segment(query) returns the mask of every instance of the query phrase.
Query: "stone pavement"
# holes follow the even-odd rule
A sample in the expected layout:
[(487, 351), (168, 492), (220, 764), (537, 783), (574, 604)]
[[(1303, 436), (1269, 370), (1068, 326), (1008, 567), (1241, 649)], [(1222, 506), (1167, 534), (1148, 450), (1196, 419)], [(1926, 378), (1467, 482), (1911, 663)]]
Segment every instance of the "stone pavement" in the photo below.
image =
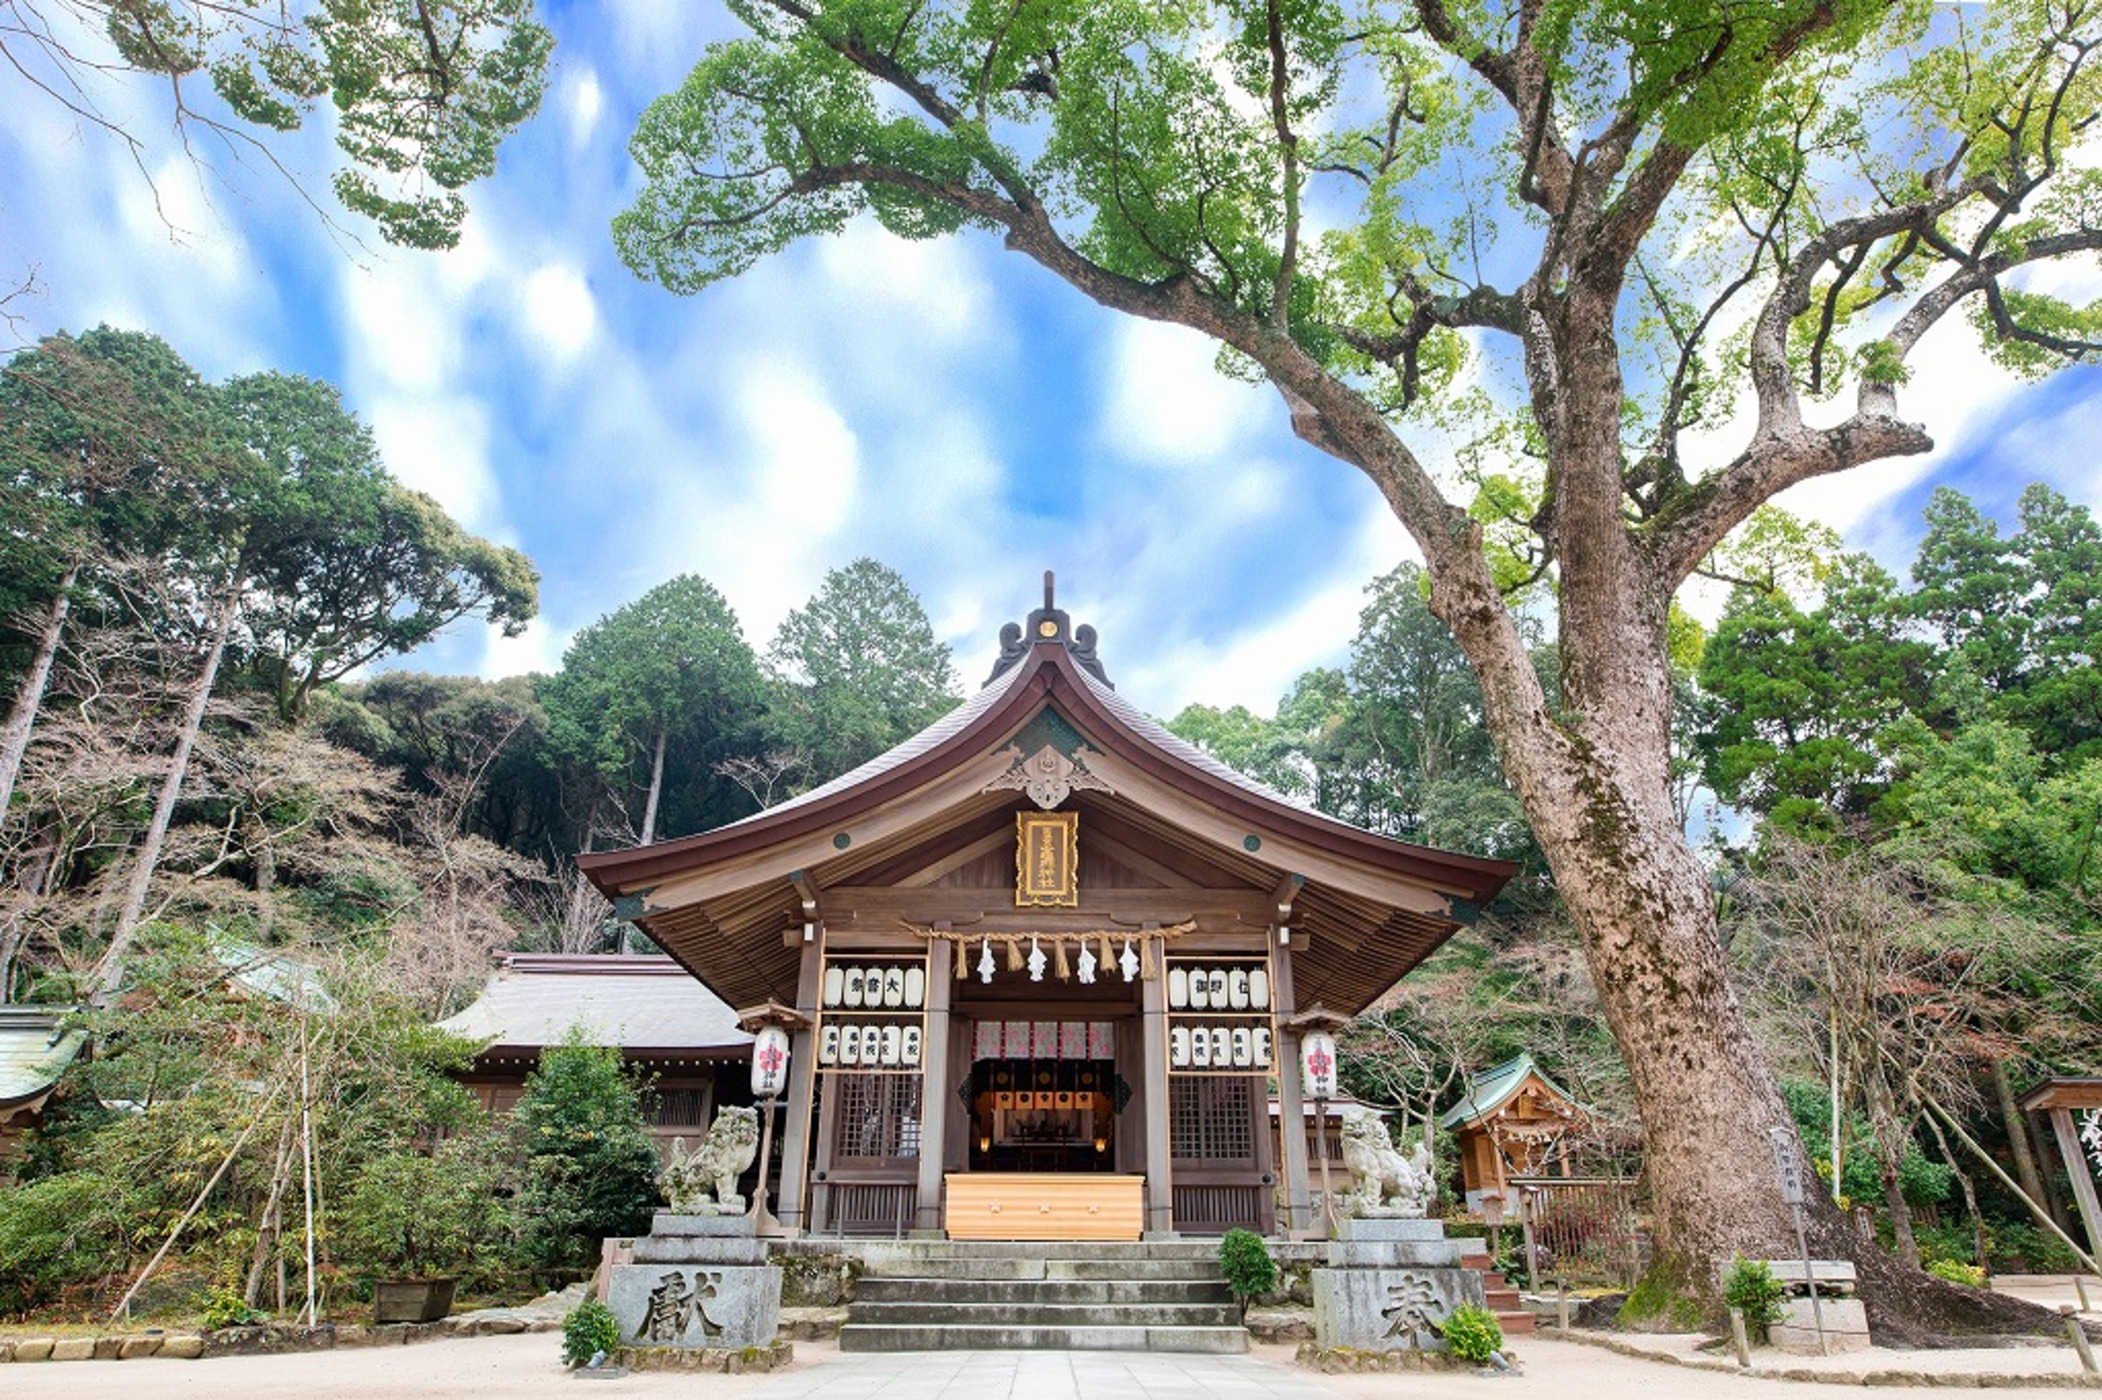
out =
[[(0, 1368), (0, 1397), (16, 1400), (510, 1400), (536, 1396), (567, 1400), (850, 1400), (1196, 1400), (1605, 1400), (1864, 1400), (1860, 1384), (1794, 1383), (1689, 1369), (1547, 1338), (1527, 1338), (1518, 1348), (1525, 1374), (1496, 1377), (1446, 1372), (1322, 1376), (1294, 1368), (1291, 1347), (1260, 1345), (1248, 1356), (1176, 1356), (1106, 1353), (980, 1353), (842, 1354), (828, 1343), (796, 1343), (796, 1361), (788, 1372), (732, 1376), (675, 1372), (639, 1373), (611, 1380), (578, 1380), (560, 1369), (558, 1340), (548, 1333), (450, 1339), (411, 1346), (217, 1359), (15, 1363)], [(1983, 1389), (1966, 1394), (2037, 1400), (2038, 1389)], [(1913, 1354), (1923, 1370), (1941, 1360), (1932, 1354)]]
[(1294, 1400), (1332, 1400), (1333, 1394), (1308, 1377), (1240, 1355), (1153, 1355), (1140, 1352), (961, 1352), (834, 1355), (827, 1363), (798, 1369), (746, 1393), (746, 1400), (1069, 1400)]

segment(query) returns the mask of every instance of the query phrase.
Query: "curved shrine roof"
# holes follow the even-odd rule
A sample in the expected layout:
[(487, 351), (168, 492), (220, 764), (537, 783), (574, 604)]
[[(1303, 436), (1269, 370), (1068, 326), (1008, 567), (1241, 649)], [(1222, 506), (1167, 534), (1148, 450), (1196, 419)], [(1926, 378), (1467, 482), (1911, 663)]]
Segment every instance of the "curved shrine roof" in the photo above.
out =
[(1102, 791), (1073, 791), (1058, 806), (1083, 812), (1082, 834), (1111, 828), (1156, 850), (1172, 848), (1192, 883), (1251, 897), (1296, 888), (1291, 925), (1314, 935), (1296, 948), (1299, 1002), (1353, 1013), (1372, 1001), (1489, 901), (1517, 869), (1514, 864), (1397, 841), (1328, 817), (1254, 781), (1173, 734), (1116, 692), (1094, 658), (1090, 628), (1076, 636), (1048, 602), (1030, 621), (1031, 646), (1012, 638), (991, 680), (957, 708), (888, 752), (798, 797), (712, 831), (635, 849), (580, 855), (579, 868), (660, 944), (733, 1004), (794, 1000), (797, 956), (780, 935), (804, 919), (794, 874), (809, 889), (874, 886), (909, 870), (912, 852), (960, 832), (983, 846), (1030, 801), (995, 781), (1047, 741), (1106, 781)]

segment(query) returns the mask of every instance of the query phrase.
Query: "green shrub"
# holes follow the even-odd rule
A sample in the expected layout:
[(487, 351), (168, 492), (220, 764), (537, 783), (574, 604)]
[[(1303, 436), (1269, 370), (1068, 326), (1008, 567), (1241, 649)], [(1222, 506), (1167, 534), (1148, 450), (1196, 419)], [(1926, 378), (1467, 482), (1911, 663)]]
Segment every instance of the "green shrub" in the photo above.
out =
[(1733, 1260), (1724, 1276), (1724, 1297), (1727, 1304), (1743, 1313), (1748, 1328), (1756, 1339), (1764, 1340), (1769, 1328), (1783, 1317), (1782, 1301), (1785, 1296), (1785, 1288), (1774, 1276), (1770, 1266), (1765, 1261), (1754, 1261), (1738, 1257)]
[(117, 1184), (97, 1173), (79, 1170), (25, 1184), (0, 1188), (0, 1314), (25, 1312), (48, 1304), (66, 1285), (113, 1271), (124, 1259), (123, 1236), (112, 1218), (111, 1203), (121, 1192)]
[(518, 1211), (524, 1224), (523, 1257), (535, 1269), (552, 1272), (588, 1270), (597, 1263), (603, 1238), (645, 1234), (657, 1196), (655, 1181), (661, 1162), (646, 1129), (636, 1083), (625, 1067), (618, 1048), (584, 1045), (574, 1039), (545, 1050), (512, 1115), (526, 1157)]
[(1270, 1293), (1277, 1287), (1277, 1268), (1262, 1238), (1247, 1229), (1232, 1229), (1222, 1237), (1218, 1256), (1222, 1272), (1244, 1315), (1250, 1299)]
[[(1968, 1223), (1931, 1226), (1914, 1221), (1915, 1240), (1924, 1262), (1951, 1261), (1967, 1264), (1976, 1263), (1974, 1234)], [(1988, 1229), (1988, 1243), (1992, 1235)]]
[(249, 1305), (240, 1290), (229, 1285), (215, 1284), (206, 1289), (202, 1298), (201, 1319), (207, 1330), (259, 1324), (267, 1320), (268, 1314)]
[(1971, 1287), (1982, 1288), (1986, 1285), (1986, 1272), (1980, 1267), (1951, 1260), (1932, 1260), (1924, 1265), (1925, 1272), (1944, 1281)]
[(588, 1298), (564, 1316), (563, 1329), (563, 1359), (566, 1366), (579, 1367), (587, 1365), (594, 1355), (602, 1352), (610, 1355), (620, 1345), (620, 1331), (618, 1321), (608, 1307), (594, 1298)]
[(1504, 1340), (1499, 1321), (1487, 1308), (1472, 1303), (1465, 1303), (1454, 1309), (1442, 1323), (1442, 1332), (1454, 1356), (1478, 1364), (1487, 1363), (1493, 1355), (1501, 1351)]
[(503, 1191), (505, 1173), (500, 1140), (488, 1133), (447, 1139), (429, 1156), (411, 1152), (389, 1152), (373, 1158), (357, 1173), (340, 1209), (340, 1256), (355, 1269), (383, 1278), (421, 1278), (458, 1275), (487, 1268), (508, 1234), (511, 1206)]
[(2061, 1238), (2027, 1221), (2006, 1221), (1992, 1224), (1989, 1235), (1990, 1262), (1995, 1272), (2075, 1273), (2079, 1267), (2077, 1257)]

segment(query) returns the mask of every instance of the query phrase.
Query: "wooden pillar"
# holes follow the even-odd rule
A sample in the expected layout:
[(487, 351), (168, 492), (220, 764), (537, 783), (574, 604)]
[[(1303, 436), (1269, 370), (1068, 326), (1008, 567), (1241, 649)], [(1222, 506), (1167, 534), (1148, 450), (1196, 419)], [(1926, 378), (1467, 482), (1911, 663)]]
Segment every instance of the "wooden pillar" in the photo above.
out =
[(789, 1083), (781, 1150), (781, 1166), (776, 1218), (791, 1237), (807, 1229), (806, 1209), (811, 1117), (817, 1069), (814, 1027), (822, 978), (822, 939), (820, 934), (802, 943), (801, 949), (796, 1008), (804, 1022), (792, 1037)]
[(1310, 1229), (1310, 1186), (1305, 1109), (1300, 1063), (1300, 1038), (1298, 1032), (1285, 1029), (1283, 1023), (1297, 1013), (1291, 945), (1277, 938), (1277, 929), (1273, 928), (1273, 1007), (1279, 1027), (1274, 1063), (1279, 1084), (1280, 1132), (1287, 1209), (1285, 1227), (1287, 1238), (1308, 1238)]
[[(1163, 966), (1156, 976), (1141, 982), (1141, 1014), (1144, 1061), (1146, 1133), (1146, 1234), (1167, 1235), (1174, 1233), (1171, 1166), (1171, 1101), (1168, 1070), (1168, 1033), (1165, 990), (1167, 978)], [(1153, 952), (1157, 968), (1163, 951), (1157, 942)]]
[[(960, 1101), (952, 1097), (947, 1119), (948, 1126), (943, 1143), (943, 1173), (968, 1171), (971, 1149), (972, 1117)], [(972, 1041), (973, 1029), (970, 1017), (952, 1012), (950, 1019), (950, 1077), (953, 1082), (944, 1091), (953, 1095), (958, 1084), (975, 1069), (975, 1062)]]
[(2098, 1200), (2096, 1173), (2078, 1138), (2070, 1109), (2061, 1104), (2049, 1109), (2049, 1119), (2088, 1237), (2090, 1253), (2102, 1258), (2102, 1200)]
[[(927, 1026), (922, 1042), (921, 1114), (915, 1230), (939, 1235), (942, 1230), (943, 1170), (950, 1112), (951, 1005), (954, 981), (947, 958), (931, 958), (927, 986)], [(945, 950), (950, 946), (944, 941), (937, 948)]]

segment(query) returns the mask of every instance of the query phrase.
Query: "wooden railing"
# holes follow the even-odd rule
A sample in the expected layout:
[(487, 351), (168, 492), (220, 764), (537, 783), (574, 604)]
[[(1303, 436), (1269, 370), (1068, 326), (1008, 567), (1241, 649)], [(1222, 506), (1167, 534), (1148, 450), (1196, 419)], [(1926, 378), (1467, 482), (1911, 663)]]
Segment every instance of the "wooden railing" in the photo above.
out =
[(913, 1228), (917, 1191), (916, 1183), (832, 1183), (826, 1194), (823, 1215), (817, 1226), (817, 1233), (856, 1236), (884, 1236), (901, 1237)]
[(1516, 1196), (1529, 1271), (1535, 1288), (1549, 1281), (1631, 1288), (1643, 1270), (1647, 1245), (1636, 1208), (1636, 1181), (1622, 1178), (1519, 1177), (1508, 1181)]
[(1264, 1195), (1270, 1188), (1256, 1185), (1196, 1184), (1176, 1184), (1172, 1188), (1173, 1225), (1177, 1232), (1196, 1234), (1223, 1234), (1232, 1228), (1245, 1228), (1261, 1232), (1265, 1227)]

